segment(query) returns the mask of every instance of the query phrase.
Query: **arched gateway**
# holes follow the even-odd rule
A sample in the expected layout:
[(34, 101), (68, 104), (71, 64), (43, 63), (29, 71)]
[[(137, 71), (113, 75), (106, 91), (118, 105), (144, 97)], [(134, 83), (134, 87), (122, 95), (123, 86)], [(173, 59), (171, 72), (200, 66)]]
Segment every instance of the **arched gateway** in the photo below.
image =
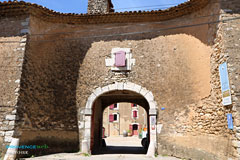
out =
[[(96, 100), (101, 97), (105, 97), (105, 102), (103, 107), (105, 107), (110, 104), (116, 102), (126, 101), (131, 102), (136, 102), (136, 99), (138, 99), (138, 104), (144, 105), (148, 105), (149, 124), (150, 142), (149, 148), (147, 154), (149, 156), (154, 156), (157, 142), (156, 131), (156, 124), (157, 108), (157, 104), (154, 100), (154, 96), (153, 96), (152, 92), (141, 86), (130, 82), (127, 82), (123, 83), (116, 83), (95, 89), (89, 97), (85, 107), (84, 117), (85, 115), (84, 134), (84, 138), (82, 141), (82, 152), (91, 152), (91, 145), (92, 145), (91, 141), (93, 141), (93, 137), (91, 136), (94, 136), (91, 132), (93, 125), (92, 121), (94, 116), (95, 116), (93, 113), (93, 109), (95, 105)], [(129, 98), (129, 95), (132, 95), (132, 97), (135, 97), (135, 100)], [(111, 96), (116, 98), (116, 99), (108, 97)], [(117, 94), (119, 96), (116, 96), (116, 92)], [(143, 103), (146, 102), (145, 104)]]

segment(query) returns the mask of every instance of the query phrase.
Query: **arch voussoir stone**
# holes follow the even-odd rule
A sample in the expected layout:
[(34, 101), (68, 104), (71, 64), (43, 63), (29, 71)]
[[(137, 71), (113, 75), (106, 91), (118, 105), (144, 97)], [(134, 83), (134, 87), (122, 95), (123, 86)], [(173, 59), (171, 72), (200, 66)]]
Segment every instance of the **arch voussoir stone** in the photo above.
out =
[(125, 84), (124, 82), (124, 90), (132, 90), (134, 88), (135, 84), (130, 82), (126, 82)]
[(102, 93), (106, 93), (106, 92), (110, 91), (108, 86), (106, 86), (102, 88)]
[(124, 88), (124, 83), (122, 82), (118, 83), (116, 83), (117, 87), (117, 90), (123, 90)]
[(145, 97), (145, 96), (149, 91), (145, 88), (142, 87), (139, 93), (143, 96)]
[(144, 97), (146, 98), (148, 102), (154, 101), (154, 99), (153, 95), (151, 91), (149, 91)]
[(137, 93), (140, 93), (142, 87), (139, 85), (135, 84), (133, 90), (134, 91)]
[(108, 86), (109, 88), (109, 90), (117, 90), (117, 85), (116, 84), (112, 84)]
[(94, 90), (93, 94), (97, 95), (95, 96), (97, 97), (102, 94), (102, 89), (103, 88), (99, 87), (98, 88)]

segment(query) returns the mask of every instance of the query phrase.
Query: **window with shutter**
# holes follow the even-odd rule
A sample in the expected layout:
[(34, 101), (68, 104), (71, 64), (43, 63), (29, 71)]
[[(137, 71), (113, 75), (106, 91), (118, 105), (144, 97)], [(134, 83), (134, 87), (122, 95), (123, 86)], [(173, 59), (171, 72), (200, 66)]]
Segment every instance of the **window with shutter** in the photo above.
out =
[(133, 104), (132, 102), (131, 107), (137, 107), (137, 104)]
[(114, 71), (131, 71), (133, 65), (135, 65), (135, 59), (132, 58), (133, 54), (132, 56), (131, 49), (129, 48), (112, 48), (111, 54), (111, 58), (109, 58), (105, 59), (105, 63), (107, 67), (111, 67), (111, 70)]
[(126, 65), (126, 52), (123, 51), (119, 51), (115, 53), (115, 66), (118, 67), (125, 67)]
[(137, 111), (133, 111), (133, 117), (136, 118), (137, 116)]
[(114, 104), (113, 104), (109, 106), (110, 109), (114, 109)]
[(109, 116), (109, 122), (113, 122), (114, 120), (114, 116), (115, 115), (111, 114)]
[(130, 132), (132, 129), (132, 125), (130, 123), (129, 128)]

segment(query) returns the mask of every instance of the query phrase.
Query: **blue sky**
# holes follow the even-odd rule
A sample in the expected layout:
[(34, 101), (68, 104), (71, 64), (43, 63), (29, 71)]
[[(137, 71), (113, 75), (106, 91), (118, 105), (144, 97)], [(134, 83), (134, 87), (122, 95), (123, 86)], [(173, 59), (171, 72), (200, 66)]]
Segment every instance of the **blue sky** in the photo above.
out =
[[(148, 10), (165, 9), (176, 5), (184, 2), (188, 0), (112, 0), (114, 7), (117, 12), (135, 10)], [(64, 13), (86, 13), (87, 11), (87, 0), (24, 0), (24, 1), (38, 4), (46, 7), (53, 10)], [(1, 2), (5, 0), (0, 0)]]

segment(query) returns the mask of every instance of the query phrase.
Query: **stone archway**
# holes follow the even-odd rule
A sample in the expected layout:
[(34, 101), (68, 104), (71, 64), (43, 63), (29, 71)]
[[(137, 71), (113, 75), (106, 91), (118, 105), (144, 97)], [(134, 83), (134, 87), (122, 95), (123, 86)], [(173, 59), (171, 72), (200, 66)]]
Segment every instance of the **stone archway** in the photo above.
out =
[(156, 148), (157, 140), (156, 132), (157, 128), (156, 129), (157, 109), (157, 104), (155, 100), (154, 102), (154, 97), (152, 93), (152, 92), (141, 86), (130, 82), (126, 82), (124, 83), (116, 83), (95, 89), (89, 97), (86, 104), (84, 113), (85, 119), (84, 128), (84, 138), (82, 142), (82, 152), (90, 152), (91, 131), (92, 108), (94, 103), (97, 98), (103, 94), (111, 91), (122, 90), (131, 91), (139, 94), (143, 96), (148, 103), (149, 104), (149, 108), (150, 136), (150, 143), (149, 148), (147, 154), (149, 156), (154, 156)]

